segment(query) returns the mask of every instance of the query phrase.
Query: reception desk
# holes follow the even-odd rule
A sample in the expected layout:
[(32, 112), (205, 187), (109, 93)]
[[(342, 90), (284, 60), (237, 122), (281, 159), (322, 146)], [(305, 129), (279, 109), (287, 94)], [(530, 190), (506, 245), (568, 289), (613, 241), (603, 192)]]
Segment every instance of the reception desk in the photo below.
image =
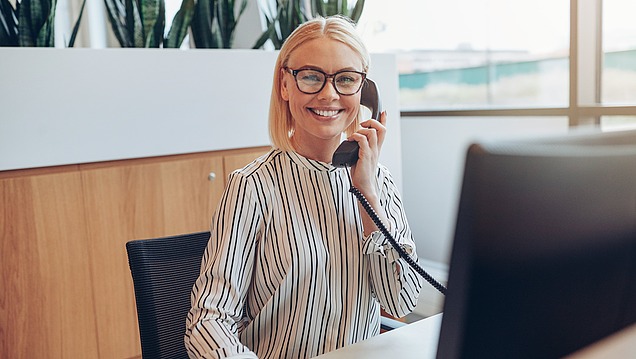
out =
[(442, 314), (438, 314), (433, 316), (379, 335), (362, 342), (357, 343), (317, 357), (321, 359), (350, 359), (354, 358), (375, 359), (397, 358), (402, 359), (422, 359), (435, 358), (436, 354), (437, 344), (442, 318)]
[[(442, 319), (442, 314), (438, 314), (358, 343), (317, 357), (321, 359), (384, 359), (389, 358), (412, 359), (430, 359), (435, 358)], [(636, 358), (636, 323), (630, 327), (578, 351), (567, 357), (569, 359), (613, 359)]]

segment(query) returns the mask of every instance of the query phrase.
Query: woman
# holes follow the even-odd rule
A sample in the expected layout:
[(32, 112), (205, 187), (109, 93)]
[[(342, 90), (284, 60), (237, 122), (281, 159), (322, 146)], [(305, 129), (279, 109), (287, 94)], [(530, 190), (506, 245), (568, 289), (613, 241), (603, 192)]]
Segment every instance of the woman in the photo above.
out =
[[(191, 357), (220, 358), (309, 358), (367, 338), (379, 333), (381, 307), (394, 316), (405, 316), (415, 307), (422, 281), (394, 251), (353, 195), (347, 192), (352, 184), (366, 197), (396, 239), (413, 257), (417, 257), (399, 194), (387, 169), (377, 163), (385, 133), (386, 113), (378, 120), (366, 120), (360, 123), (360, 90), (369, 66), (369, 56), (351, 22), (339, 16), (312, 20), (302, 25), (287, 39), (280, 52), (275, 67), (269, 121), (273, 150), (230, 175), (227, 187), (212, 222), (211, 238), (202, 261), (201, 274), (193, 287), (192, 308), (188, 316), (185, 343)], [(343, 131), (360, 146), (358, 162), (350, 169), (330, 166), (332, 154), (340, 143)]]

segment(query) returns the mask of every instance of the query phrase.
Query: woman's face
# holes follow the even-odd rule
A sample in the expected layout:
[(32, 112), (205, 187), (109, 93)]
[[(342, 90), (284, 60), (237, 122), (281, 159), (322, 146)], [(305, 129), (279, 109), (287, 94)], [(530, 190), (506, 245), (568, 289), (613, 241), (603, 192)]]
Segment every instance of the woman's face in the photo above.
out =
[[(305, 94), (298, 89), (293, 75), (287, 71), (281, 70), (286, 72), (282, 75), (281, 93), (284, 100), (288, 102), (294, 123), (293, 143), (299, 147), (312, 146), (327, 146), (329, 150), (335, 149), (341, 138), (341, 134), (355, 119), (359, 111), (360, 97), (360, 92), (349, 96), (344, 96), (337, 93), (332, 83), (332, 78), (328, 78), (327, 82), (321, 91), (315, 94)], [(357, 53), (346, 45), (340, 42), (326, 38), (318, 38), (310, 41), (298, 47), (290, 56), (287, 67), (294, 70), (307, 68), (318, 69), (330, 75), (343, 70), (363, 71), (362, 61)]]

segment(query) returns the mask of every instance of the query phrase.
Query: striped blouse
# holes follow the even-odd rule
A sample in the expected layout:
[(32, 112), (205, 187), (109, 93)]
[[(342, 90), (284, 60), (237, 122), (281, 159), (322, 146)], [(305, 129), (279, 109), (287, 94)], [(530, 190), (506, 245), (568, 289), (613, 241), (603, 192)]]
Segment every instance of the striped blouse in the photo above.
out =
[[(212, 221), (210, 240), (203, 257), (200, 275), (193, 288), (191, 296), (192, 307), (188, 315), (185, 342), (190, 357), (205, 358), (309, 358), (365, 339), (380, 333), (380, 305), (391, 315), (404, 316), (414, 309), (422, 283), (421, 278), (400, 258), (380, 232), (364, 237), (357, 199), (349, 193), (350, 179), (345, 169), (302, 157), (298, 154), (274, 149), (243, 168), (233, 172)], [(398, 192), (387, 169), (379, 164), (377, 173), (380, 201), (390, 222), (387, 226), (396, 240), (416, 259), (415, 247)]]

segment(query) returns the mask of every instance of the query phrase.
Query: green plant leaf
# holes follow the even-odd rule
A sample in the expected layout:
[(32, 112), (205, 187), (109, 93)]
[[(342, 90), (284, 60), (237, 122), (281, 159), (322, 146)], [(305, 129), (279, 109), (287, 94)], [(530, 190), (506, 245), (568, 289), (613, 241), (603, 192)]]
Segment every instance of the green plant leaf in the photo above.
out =
[[(0, 0), (0, 46), (18, 46), (18, 21), (17, 12), (11, 3), (7, 0)], [(19, 3), (15, 5), (19, 7)]]
[(24, 0), (19, 3), (21, 5), (16, 8), (18, 21), (18, 46), (54, 46), (54, 33), (53, 24), (55, 5), (55, 1), (47, 0)]
[(29, 0), (24, 0), (20, 3), (20, 7), (18, 10), (18, 38), (19, 46), (23, 46), (30, 47), (35, 46), (35, 34), (33, 36), (30, 22), (31, 4)]
[(163, 0), (140, 0), (139, 4), (140, 12), (139, 20), (143, 30), (144, 43), (143, 47), (159, 47), (163, 38), (163, 32), (165, 20), (165, 6)]
[(139, 7), (140, 0), (125, 0), (125, 27), (127, 28), (128, 42), (130, 47), (145, 47), (145, 40), (146, 36), (144, 30)]
[(194, 12), (191, 25), (193, 42), (197, 48), (205, 48), (209, 46), (209, 40), (208, 33), (212, 26), (211, 22), (213, 18), (214, 8), (213, 0), (195, 0)]
[(357, 1), (349, 17), (357, 24), (360, 18), (365, 4), (365, 0), (357, 0)]
[(125, 8), (123, 15), (125, 16), (125, 20), (123, 23), (127, 30), (127, 33), (129, 37), (127, 40), (131, 45), (132, 47), (136, 47), (135, 34), (136, 31), (135, 26), (135, 20), (136, 4), (135, 0), (124, 0)]
[(83, 0), (82, 3), (78, 17), (77, 21), (76, 21), (74, 26), (72, 32), (68, 45), (68, 47), (73, 47), (78, 33), (82, 17), (86, 2), (86, 0)]
[(317, 15), (324, 17), (326, 17), (326, 11), (323, 0), (313, 0), (311, 4), (312, 4), (312, 14)]
[(110, 24), (114, 34), (118, 41), (121, 47), (132, 47), (133, 45), (130, 40), (131, 37), (128, 33), (128, 29), (125, 22), (126, 16), (125, 7), (122, 0), (105, 0), (105, 4), (106, 6)]
[(311, 3), (311, 17), (321, 16), (326, 17), (336, 15), (343, 15), (351, 19), (355, 24), (359, 19), (363, 10), (365, 1), (363, 0), (357, 0), (354, 5), (353, 9), (349, 9), (349, 2), (346, 0), (313, 0)]
[(217, 0), (217, 22), (219, 30), (223, 49), (224, 48), (231, 48), (232, 46), (236, 26), (247, 5), (247, 0), (241, 0), (240, 7), (238, 10), (238, 14), (235, 14), (236, 8), (236, 2), (233, 0)]
[(183, 0), (179, 10), (175, 15), (167, 36), (164, 40), (164, 48), (180, 48), (191, 24), (194, 11), (194, 0)]
[(275, 23), (267, 18), (267, 16), (266, 15), (267, 23), (269, 24), (267, 28), (261, 35), (253, 47), (253, 49), (258, 49), (262, 47), (266, 42), (272, 38), (275, 38)]
[[(48, 13), (43, 15), (47, 15), (45, 20), (43, 24), (38, 33), (36, 41), (36, 46), (41, 47), (54, 47), (54, 43), (55, 39), (54, 33), (55, 11), (57, 2), (54, 0), (49, 1), (51, 2), (46, 2)], [(46, 1), (44, 0), (43, 3)]]

